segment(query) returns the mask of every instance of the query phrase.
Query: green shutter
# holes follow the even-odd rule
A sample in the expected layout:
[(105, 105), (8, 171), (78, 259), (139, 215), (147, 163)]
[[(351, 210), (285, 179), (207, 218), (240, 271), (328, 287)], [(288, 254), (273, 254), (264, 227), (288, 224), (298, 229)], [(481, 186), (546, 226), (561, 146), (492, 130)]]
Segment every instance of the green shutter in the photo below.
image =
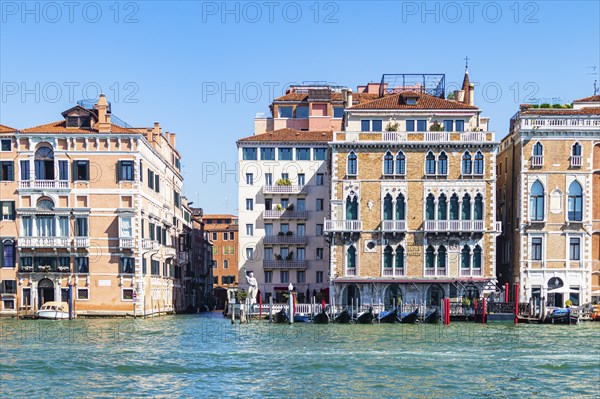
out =
[(121, 174), (122, 168), (122, 161), (118, 161), (116, 167), (116, 182), (120, 182), (121, 181), (122, 173)]

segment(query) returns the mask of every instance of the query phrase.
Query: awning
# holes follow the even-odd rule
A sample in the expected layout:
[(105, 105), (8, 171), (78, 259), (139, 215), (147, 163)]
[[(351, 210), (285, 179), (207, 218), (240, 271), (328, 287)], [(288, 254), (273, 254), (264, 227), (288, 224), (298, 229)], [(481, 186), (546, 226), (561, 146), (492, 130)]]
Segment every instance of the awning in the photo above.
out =
[(574, 290), (567, 287), (560, 287), (550, 290), (548, 290), (547, 294), (558, 293), (580, 293), (580, 291), (578, 290)]

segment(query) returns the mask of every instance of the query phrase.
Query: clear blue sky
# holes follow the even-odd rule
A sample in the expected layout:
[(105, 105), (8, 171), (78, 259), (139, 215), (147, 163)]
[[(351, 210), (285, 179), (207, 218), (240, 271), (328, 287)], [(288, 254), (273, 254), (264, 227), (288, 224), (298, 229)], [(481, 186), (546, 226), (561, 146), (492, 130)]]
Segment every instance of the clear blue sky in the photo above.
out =
[[(227, 2), (203, 2), (199, 1), (77, 2), (71, 7), (61, 2), (36, 2), (0, 1), (0, 79), (2, 83), (0, 123), (19, 128), (60, 120), (60, 113), (82, 97), (95, 96), (99, 86), (112, 103), (113, 113), (134, 126), (148, 126), (159, 120), (163, 128), (177, 133), (179, 148), (183, 156), (184, 193), (207, 213), (237, 212), (237, 188), (235, 179), (236, 139), (252, 134), (254, 114), (267, 111), (273, 95), (280, 95), (290, 82), (321, 81), (354, 87), (369, 81), (379, 81), (383, 73), (446, 73), (447, 84), (462, 82), (465, 58), (468, 54), (471, 80), (477, 83), (476, 102), (491, 119), (491, 128), (499, 139), (506, 134), (510, 117), (518, 110), (518, 104), (526, 101), (565, 102), (592, 94), (599, 67), (600, 10), (598, 1), (478, 2), (427, 2), (418, 1), (264, 2)], [(221, 177), (223, 166), (231, 172)]]

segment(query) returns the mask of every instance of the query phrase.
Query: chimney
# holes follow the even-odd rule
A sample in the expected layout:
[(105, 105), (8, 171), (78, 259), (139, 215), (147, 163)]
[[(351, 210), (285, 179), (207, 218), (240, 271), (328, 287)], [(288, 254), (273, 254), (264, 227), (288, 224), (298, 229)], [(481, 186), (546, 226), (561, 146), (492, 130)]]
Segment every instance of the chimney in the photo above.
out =
[(462, 90), (455, 90), (454, 93), (454, 99), (455, 101), (463, 103), (464, 102), (465, 92)]
[(174, 133), (170, 133), (170, 137), (169, 140), (172, 147), (175, 148), (176, 146), (176, 134)]
[(342, 90), (342, 103), (345, 109), (347, 107), (348, 91), (349, 90), (345, 88), (343, 89)]
[(167, 130), (165, 133), (165, 136), (168, 142), (169, 141), (170, 143), (170, 134)]
[(348, 89), (347, 94), (348, 103), (347, 108), (352, 107), (353, 103), (353, 93), (351, 89)]
[(474, 106), (474, 84), (470, 83), (472, 84), (469, 84), (469, 105)]
[(110, 128), (111, 124), (110, 119), (110, 114), (107, 112), (108, 108), (108, 103), (104, 94), (100, 93), (98, 101), (95, 107), (98, 112), (98, 118), (97, 129), (99, 133), (110, 133)]
[(157, 137), (159, 137), (161, 133), (159, 122), (154, 122), (154, 126), (152, 130), (152, 137), (153, 141), (157, 141)]

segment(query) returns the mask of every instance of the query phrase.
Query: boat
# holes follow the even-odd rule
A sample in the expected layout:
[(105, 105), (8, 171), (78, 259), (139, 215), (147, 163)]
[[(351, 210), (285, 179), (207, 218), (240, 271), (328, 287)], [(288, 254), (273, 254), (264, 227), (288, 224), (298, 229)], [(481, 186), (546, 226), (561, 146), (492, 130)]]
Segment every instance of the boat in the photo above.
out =
[(324, 310), (314, 316), (312, 320), (314, 324), (328, 324), (329, 322), (329, 317), (325, 311)]
[(293, 319), (295, 323), (298, 323), (309, 322), (309, 320), (308, 316), (302, 313), (298, 314), (295, 314)]
[(398, 322), (401, 320), (398, 318), (398, 314), (397, 309), (393, 309), (393, 310), (381, 312), (378, 316), (378, 321), (381, 323), (393, 323)]
[(424, 323), (438, 323), (439, 321), (439, 314), (437, 309), (434, 309), (424, 317), (423, 322)]
[(289, 322), (289, 317), (285, 309), (281, 309), (280, 311), (275, 314), (274, 318), (274, 322), (277, 323), (285, 323)]
[(578, 320), (578, 316), (572, 314), (571, 309), (567, 308), (558, 308), (551, 311), (547, 316), (545, 320), (545, 324), (577, 324)]
[(67, 302), (60, 302), (50, 301), (43, 304), (41, 308), (37, 311), (36, 315), (38, 318), (51, 319), (69, 319), (69, 307)]
[(349, 313), (347, 309), (345, 309), (337, 315), (334, 320), (337, 323), (345, 324), (350, 323), (351, 319), (350, 313)]
[(409, 313), (403, 313), (401, 316), (401, 323), (404, 323), (413, 324), (417, 322), (419, 314), (419, 309), (415, 309), (413, 312)]
[(372, 306), (369, 310), (358, 315), (356, 322), (359, 324), (368, 324), (372, 323), (374, 316)]

